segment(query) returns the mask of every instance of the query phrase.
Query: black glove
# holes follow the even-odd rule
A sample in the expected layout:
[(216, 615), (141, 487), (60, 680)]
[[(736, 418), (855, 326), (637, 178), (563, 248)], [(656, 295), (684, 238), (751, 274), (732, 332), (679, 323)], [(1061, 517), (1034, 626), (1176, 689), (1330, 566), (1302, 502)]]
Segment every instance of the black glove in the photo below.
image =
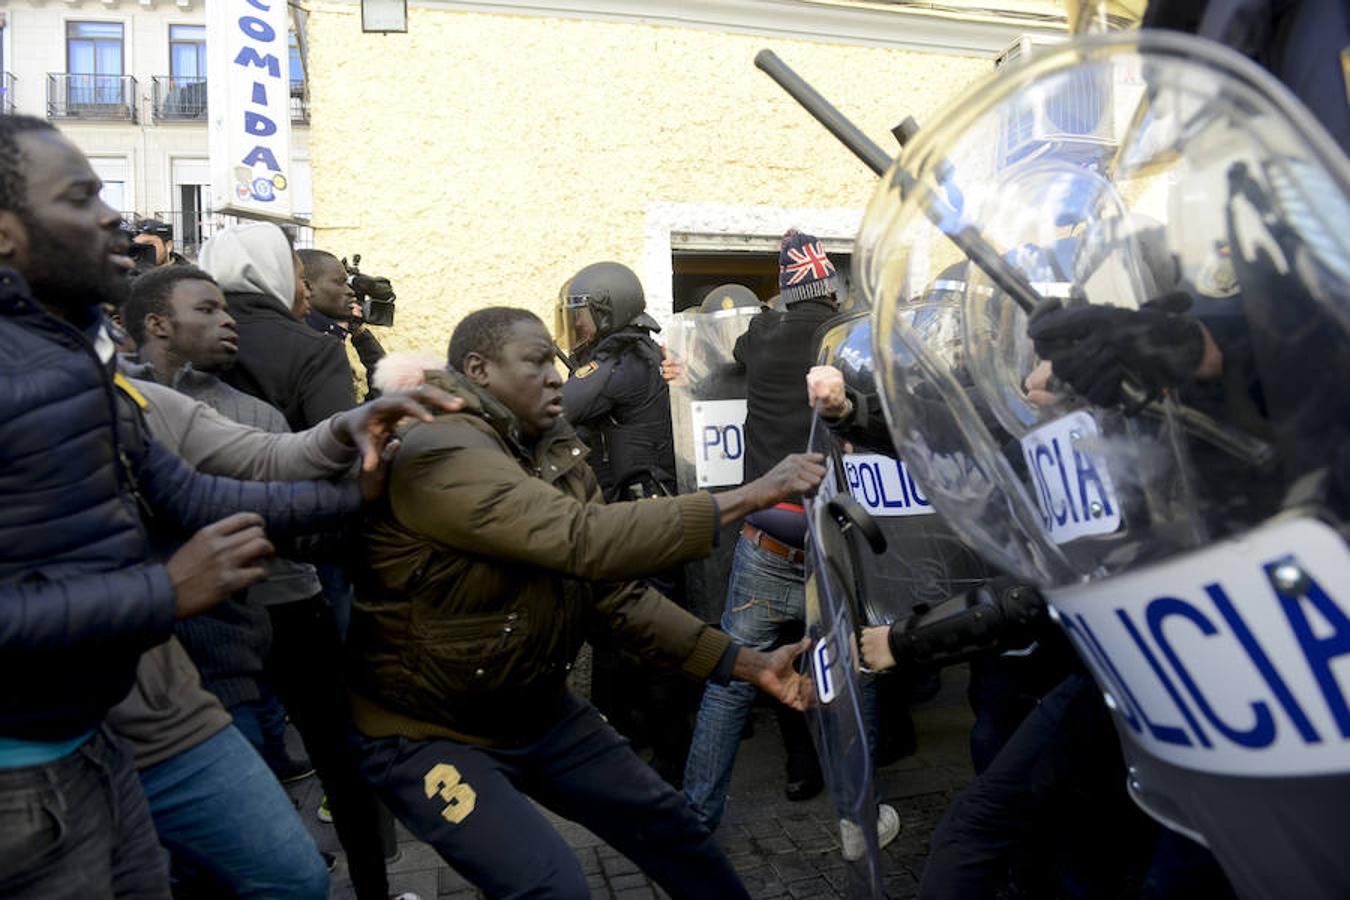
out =
[(1058, 299), (1045, 300), (1032, 312), (1027, 330), (1041, 359), (1052, 363), (1054, 375), (1096, 406), (1109, 406), (1120, 402), (1122, 379), (1128, 374), (1151, 395), (1192, 378), (1203, 358), (1205, 345), (1202, 326), (1194, 319), (1183, 314), (1190, 306), (1190, 296), (1184, 292), (1173, 292), (1147, 302), (1139, 311), (1101, 305), (1084, 305), (1066, 309)]

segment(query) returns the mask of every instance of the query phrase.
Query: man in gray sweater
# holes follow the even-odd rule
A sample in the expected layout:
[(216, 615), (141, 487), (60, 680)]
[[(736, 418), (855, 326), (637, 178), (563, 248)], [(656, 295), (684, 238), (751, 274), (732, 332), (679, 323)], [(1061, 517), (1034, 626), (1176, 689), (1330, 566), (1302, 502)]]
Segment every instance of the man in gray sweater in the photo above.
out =
[[(131, 744), (161, 840), (179, 859), (210, 874), (240, 896), (326, 897), (327, 874), (291, 803), (266, 766), (233, 726), (218, 699), (203, 689), (191, 660), (174, 639), (144, 655), (133, 692), (109, 717), (116, 728)], [(351, 471), (360, 449), (372, 466), (385, 439), (404, 415), (427, 415), (411, 398), (394, 398), (334, 416), (300, 435), (289, 434), (278, 411), (223, 384), (207, 370), (229, 361), (236, 337), (215, 283), (199, 269), (182, 267), (157, 270), (139, 279), (125, 319), (141, 347), (143, 364), (130, 369), (135, 387), (144, 395), (146, 419), (157, 439), (201, 470), (244, 478), (297, 480), (341, 475)], [(363, 807), (361, 793), (370, 794), (363, 782), (353, 783), (346, 774), (343, 693), (329, 690), (336, 700), (316, 712), (312, 700), (300, 703), (308, 743), (322, 742), (315, 757), (340, 784), (339, 828), (361, 896), (389, 896), (373, 806)], [(265, 654), (272, 604), (302, 606), (319, 592), (310, 567), (287, 562), (265, 583), (266, 591), (233, 604), (236, 646), (211, 650), (246, 671), (248, 656)], [(261, 614), (260, 633), (250, 633), (250, 614)], [(199, 622), (186, 633), (189, 639), (207, 634)], [(425, 395), (428, 403), (448, 407), (448, 398)], [(304, 624), (313, 612), (302, 608), (295, 618)], [(330, 679), (334, 657), (321, 677)]]

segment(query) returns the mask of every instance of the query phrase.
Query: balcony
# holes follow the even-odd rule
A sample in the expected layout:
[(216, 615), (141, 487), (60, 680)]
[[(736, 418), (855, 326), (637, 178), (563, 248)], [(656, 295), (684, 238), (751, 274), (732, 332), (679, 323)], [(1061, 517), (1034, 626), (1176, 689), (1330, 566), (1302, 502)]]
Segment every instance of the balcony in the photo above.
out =
[(153, 114), (156, 122), (206, 121), (207, 113), (207, 85), (205, 77), (154, 76), (152, 88)]
[(292, 82), (290, 90), (290, 115), (292, 124), (303, 124), (308, 125), (310, 121), (309, 101), (303, 82)]
[(15, 98), (15, 93), (16, 78), (11, 72), (2, 72), (0, 76), (0, 114), (12, 114), (16, 111)]
[(49, 73), (47, 80), (48, 117), (54, 119), (72, 119), (136, 121), (137, 81), (133, 76), (68, 73)]

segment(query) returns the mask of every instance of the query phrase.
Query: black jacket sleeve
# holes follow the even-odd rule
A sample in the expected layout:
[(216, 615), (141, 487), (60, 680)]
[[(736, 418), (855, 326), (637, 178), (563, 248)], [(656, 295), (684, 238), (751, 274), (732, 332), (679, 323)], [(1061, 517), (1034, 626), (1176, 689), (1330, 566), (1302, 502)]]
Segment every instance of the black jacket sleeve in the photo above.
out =
[(175, 620), (175, 591), (163, 565), (136, 565), (116, 571), (52, 581), (26, 581), (0, 585), (0, 651), (7, 656), (36, 655), (75, 647), (136, 642), (147, 648), (167, 639)]
[(358, 519), (362, 504), (359, 484), (353, 481), (334, 483), (322, 481), (288, 482), (249, 482), (201, 474), (153, 440), (148, 438), (136, 472), (137, 484), (152, 515), (188, 534), (237, 512), (256, 512), (264, 518), (269, 537), (283, 540), (319, 533), (338, 532)]
[(343, 346), (340, 342), (325, 337), (305, 364), (301, 381), (301, 413), (304, 419), (303, 428), (309, 428), (337, 413), (346, 411), (356, 406), (355, 389), (352, 371)]
[(562, 403), (568, 421), (575, 425), (590, 426), (598, 420), (612, 411), (616, 394), (614, 382), (619, 373), (616, 359), (607, 359), (596, 363), (581, 367), (562, 387)]

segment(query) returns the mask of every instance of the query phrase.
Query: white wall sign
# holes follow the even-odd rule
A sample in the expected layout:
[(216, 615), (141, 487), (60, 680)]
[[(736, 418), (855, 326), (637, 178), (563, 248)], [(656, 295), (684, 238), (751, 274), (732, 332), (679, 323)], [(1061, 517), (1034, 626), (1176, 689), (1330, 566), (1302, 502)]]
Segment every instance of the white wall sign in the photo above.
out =
[(1089, 412), (1076, 411), (1028, 433), (1021, 441), (1028, 468), (1031, 473), (1045, 531), (1057, 543), (1065, 543), (1086, 536), (1112, 533), (1120, 527), (1121, 507), (1104, 460), (1092, 448), (1102, 433)]
[(745, 450), (744, 427), (747, 411), (747, 402), (743, 399), (698, 401), (691, 405), (693, 437), (697, 481), (700, 488), (740, 485), (744, 478), (744, 462)]
[(214, 211), (256, 218), (289, 220), (292, 214), (288, 32), (288, 8), (284, 0), (215, 0), (207, 5), (208, 93), (212, 202)]

